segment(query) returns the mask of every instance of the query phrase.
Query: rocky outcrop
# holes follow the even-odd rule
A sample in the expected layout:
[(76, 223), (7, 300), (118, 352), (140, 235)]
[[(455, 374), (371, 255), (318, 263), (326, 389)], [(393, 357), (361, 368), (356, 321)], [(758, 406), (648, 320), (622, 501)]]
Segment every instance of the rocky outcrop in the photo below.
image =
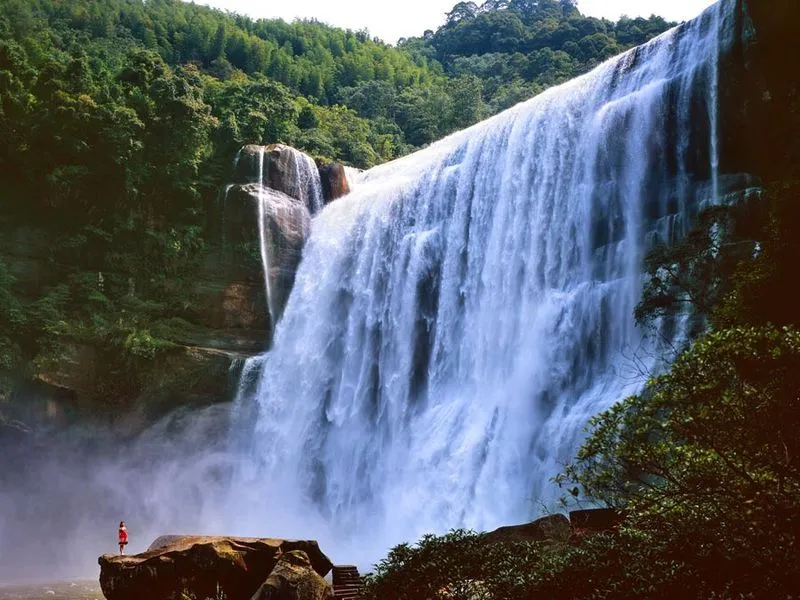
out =
[(227, 600), (249, 600), (273, 571), (282, 556), (300, 550), (305, 561), (306, 577), (309, 571), (320, 578), (329, 572), (332, 565), (315, 541), (293, 541), (276, 539), (193, 536), (162, 536), (153, 542), (145, 553), (130, 556), (104, 555), (98, 559), (101, 568), (100, 582), (103, 593), (108, 600), (181, 600), (185, 591), (200, 599), (218, 597), (219, 592), (224, 593)]
[(484, 540), (489, 543), (538, 542), (553, 542), (558, 543), (575, 542), (588, 535), (601, 532), (612, 533), (617, 531), (625, 517), (624, 512), (611, 508), (596, 508), (569, 511), (569, 518), (562, 514), (554, 514), (543, 517), (529, 523), (519, 525), (505, 526), (485, 534)]
[(324, 202), (326, 204), (346, 195), (351, 191), (345, 167), (340, 163), (319, 164), (319, 171)]
[[(101, 399), (103, 405), (132, 414), (138, 420), (161, 416), (163, 410), (183, 404), (203, 404), (231, 399), (231, 373), (242, 359), (268, 349), (274, 325), (286, 304), (309, 229), (311, 214), (322, 207), (322, 192), (317, 165), (310, 156), (285, 145), (261, 146), (245, 146), (239, 154), (234, 177), (238, 183), (220, 191), (216, 215), (207, 236), (208, 244), (198, 257), (195, 275), (186, 279), (185, 302), (181, 316), (184, 324), (171, 329), (168, 341), (175, 345), (153, 361), (140, 361), (131, 377), (124, 378), (124, 385), (109, 386), (108, 372), (119, 371), (119, 365), (108, 364), (115, 359), (101, 346), (65, 336), (36, 356), (34, 376), (46, 396), (55, 395), (67, 403), (57, 406), (57, 413), (78, 415)], [(46, 287), (60, 283), (66, 266), (59, 264), (60, 255), (53, 256), (46, 231), (30, 228), (21, 228), (0, 222), (0, 253), (25, 300), (34, 302)], [(261, 251), (261, 223), (258, 206), (264, 199), (264, 246), (269, 265), (269, 299), (265, 285)], [(97, 285), (114, 278), (114, 273), (97, 273)], [(130, 280), (131, 289), (138, 289), (142, 282)], [(42, 416), (51, 422), (49, 413)]]
[[(97, 418), (101, 416), (95, 406), (99, 401), (114, 414), (114, 419), (125, 418), (132, 431), (144, 427), (152, 419), (156, 419), (178, 405), (202, 406), (210, 403), (223, 401), (231, 397), (233, 382), (230, 375), (232, 365), (249, 354), (209, 347), (212, 343), (224, 344), (226, 339), (203, 340), (199, 333), (196, 346), (188, 337), (161, 353), (157, 360), (142, 361), (136, 373), (136, 380), (127, 382), (130, 389), (136, 391), (139, 402), (131, 402), (123, 397), (104, 398), (108, 389), (124, 394), (128, 388), (116, 388), (102, 376), (117, 367), (113, 356), (99, 351), (92, 346), (65, 340), (51, 346), (46, 353), (42, 353), (36, 362), (34, 375), (39, 385), (32, 395), (44, 401), (39, 403), (41, 415), (33, 420), (50, 424), (68, 424), (67, 413), (92, 414)], [(236, 337), (226, 342), (235, 345)]]
[(570, 522), (564, 514), (552, 514), (526, 524), (501, 527), (486, 534), (485, 540), (490, 543), (507, 542), (567, 541), (571, 533)]
[(237, 158), (235, 172), (235, 183), (261, 183), (266, 187), (285, 194), (304, 203), (312, 215), (322, 208), (322, 191), (319, 172), (315, 162), (310, 156), (294, 148), (281, 144), (274, 144), (268, 146), (248, 145), (243, 147)]
[(35, 375), (38, 380), (46, 384), (56, 387), (70, 390), (78, 396), (83, 395), (91, 395), (97, 385), (98, 369), (98, 354), (95, 348), (86, 344), (63, 342), (55, 346), (48, 355), (42, 357), (37, 361)]
[[(249, 237), (254, 241), (259, 253), (259, 260), (266, 258), (266, 267), (269, 272), (269, 296), (265, 306), (273, 324), (280, 318), (291, 290), (304, 245), (310, 231), (311, 216), (307, 207), (300, 201), (283, 193), (255, 183), (235, 186), (229, 191), (227, 202), (231, 212), (240, 214), (244, 217), (235, 221), (241, 229), (236, 235), (244, 238)], [(258, 222), (263, 215), (264, 224)]]
[(266, 580), (258, 589), (250, 600), (325, 600), (334, 598), (331, 586), (315, 571), (307, 554), (299, 549), (282, 554), (276, 565)]

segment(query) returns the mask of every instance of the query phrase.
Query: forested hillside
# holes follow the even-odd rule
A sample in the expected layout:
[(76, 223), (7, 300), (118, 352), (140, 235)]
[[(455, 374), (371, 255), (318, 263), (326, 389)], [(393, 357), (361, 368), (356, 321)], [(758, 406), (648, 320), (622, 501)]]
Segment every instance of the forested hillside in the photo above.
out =
[(442, 64), (448, 76), (458, 80), (461, 86), (471, 86), (478, 89), (485, 105), (481, 110), (486, 114), (492, 114), (539, 93), (548, 87), (561, 83), (586, 72), (605, 60), (627, 49), (644, 43), (674, 25), (657, 16), (632, 19), (623, 16), (618, 22), (582, 16), (574, 0), (488, 0), (481, 5), (471, 2), (458, 2), (446, 16), (446, 23), (436, 31), (426, 31), (422, 37), (401, 40), (400, 47)]
[[(174, 0), (5, 0), (0, 6), (0, 228), (0, 367), (31, 375), (60, 340), (76, 340), (102, 348), (117, 374), (102, 395), (135, 393), (140, 365), (172, 347), (172, 340), (194, 322), (190, 288), (203, 256), (217, 241), (219, 188), (229, 179), (232, 157), (243, 144), (285, 142), (321, 159), (368, 167), (404, 154), (585, 71), (611, 55), (660, 33), (669, 25), (661, 19), (606, 21), (583, 17), (570, 0), (533, 0), (456, 4), (441, 29), (390, 47), (364, 32), (346, 31), (315, 22), (260, 21)], [(32, 263), (20, 263), (19, 255), (47, 255), (48, 273), (35, 274)]]

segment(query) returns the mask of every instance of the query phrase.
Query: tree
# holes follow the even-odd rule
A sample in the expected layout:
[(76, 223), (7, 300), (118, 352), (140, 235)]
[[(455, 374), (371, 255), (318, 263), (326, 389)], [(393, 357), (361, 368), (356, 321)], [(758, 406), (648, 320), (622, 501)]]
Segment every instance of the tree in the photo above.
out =
[(698, 580), (728, 585), (730, 597), (758, 592), (787, 593), (798, 573), (796, 532), (800, 529), (800, 440), (795, 433), (800, 425), (800, 333), (791, 329), (738, 327), (706, 335), (676, 361), (670, 372), (653, 380), (645, 393), (628, 399), (592, 420), (593, 432), (568, 472), (588, 496), (626, 509), (628, 515), (627, 528), (663, 551), (690, 553), (694, 567), (702, 573)]
[(478, 11), (478, 7), (476, 3), (472, 2), (466, 2), (462, 1), (453, 6), (450, 12), (446, 13), (446, 26), (451, 26), (455, 25), (461, 21), (467, 19), (474, 19)]

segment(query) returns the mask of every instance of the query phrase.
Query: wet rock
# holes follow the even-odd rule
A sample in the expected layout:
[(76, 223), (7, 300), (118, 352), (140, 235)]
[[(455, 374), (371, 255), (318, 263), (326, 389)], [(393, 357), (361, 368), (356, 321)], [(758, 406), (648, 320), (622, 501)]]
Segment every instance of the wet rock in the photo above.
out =
[(350, 186), (345, 167), (340, 163), (331, 163), (319, 165), (319, 171), (324, 202), (326, 204), (346, 195), (350, 192)]
[(260, 164), (264, 157), (264, 146), (252, 144), (243, 146), (236, 157), (234, 165), (234, 179), (236, 183), (244, 184), (247, 183), (259, 183), (260, 179), (261, 168)]
[(247, 538), (196, 536), (164, 536), (157, 539), (145, 553), (130, 556), (104, 555), (98, 559), (101, 569), (100, 582), (103, 593), (108, 600), (181, 600), (186, 592), (199, 599), (214, 598), (222, 591), (228, 600), (249, 600), (273, 571), (282, 555), (301, 550), (307, 564), (306, 570), (320, 578), (331, 570), (331, 562), (320, 549), (316, 541), (293, 541), (265, 538)]
[(78, 395), (89, 395), (96, 388), (98, 373), (98, 358), (96, 348), (85, 344), (66, 342), (62, 342), (55, 345), (49, 354), (43, 357), (37, 362), (35, 374), (36, 379), (44, 383), (55, 387), (74, 391)]
[(282, 193), (302, 202), (312, 215), (321, 209), (323, 201), (319, 170), (311, 157), (295, 148), (281, 144), (274, 144), (268, 146), (246, 145), (240, 152), (236, 162), (235, 175), (236, 183), (242, 184), (251, 183), (261, 183), (266, 187)]
[[(237, 233), (239, 239), (250, 239), (250, 254), (255, 254), (258, 260), (263, 260), (261, 245), (263, 231), (264, 252), (268, 263), (269, 291), (266, 306), (273, 325), (280, 318), (292, 287), (305, 242), (310, 232), (311, 216), (307, 207), (300, 201), (285, 194), (258, 184), (235, 185), (229, 192), (227, 203), (239, 205), (234, 210), (241, 212), (244, 217), (239, 220), (240, 226), (247, 231)], [(262, 214), (264, 221), (262, 228), (260, 221)], [(263, 204), (263, 210), (258, 207)], [(240, 301), (247, 302), (247, 298)]]
[(331, 586), (314, 570), (307, 554), (299, 549), (282, 555), (269, 576), (252, 597), (251, 600), (326, 600), (334, 597)]

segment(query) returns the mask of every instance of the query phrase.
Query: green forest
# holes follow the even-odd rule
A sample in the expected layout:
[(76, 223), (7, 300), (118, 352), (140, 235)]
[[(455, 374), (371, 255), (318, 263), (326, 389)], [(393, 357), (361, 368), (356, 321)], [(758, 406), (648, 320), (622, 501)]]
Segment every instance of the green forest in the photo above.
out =
[[(371, 38), (366, 31), (346, 31), (315, 22), (257, 20), (175, 0), (5, 0), (0, 7), (0, 232), (8, 233), (0, 250), (0, 367), (28, 376), (58, 340), (75, 340), (101, 347), (112, 360), (117, 382), (133, 381), (102, 392), (106, 395), (135, 394), (140, 366), (171, 346), (176, 333), (193, 327), (189, 286), (204, 252), (219, 242), (216, 203), (221, 185), (230, 180), (232, 159), (242, 144), (283, 142), (295, 146), (322, 161), (333, 160), (364, 168), (398, 157), (586, 71), (607, 58), (664, 31), (670, 24), (659, 18), (609, 21), (583, 17), (571, 0), (532, 0), (456, 4), (440, 29), (392, 46)], [(33, 286), (16, 282), (7, 244), (22, 244), (43, 242), (58, 275)]]

